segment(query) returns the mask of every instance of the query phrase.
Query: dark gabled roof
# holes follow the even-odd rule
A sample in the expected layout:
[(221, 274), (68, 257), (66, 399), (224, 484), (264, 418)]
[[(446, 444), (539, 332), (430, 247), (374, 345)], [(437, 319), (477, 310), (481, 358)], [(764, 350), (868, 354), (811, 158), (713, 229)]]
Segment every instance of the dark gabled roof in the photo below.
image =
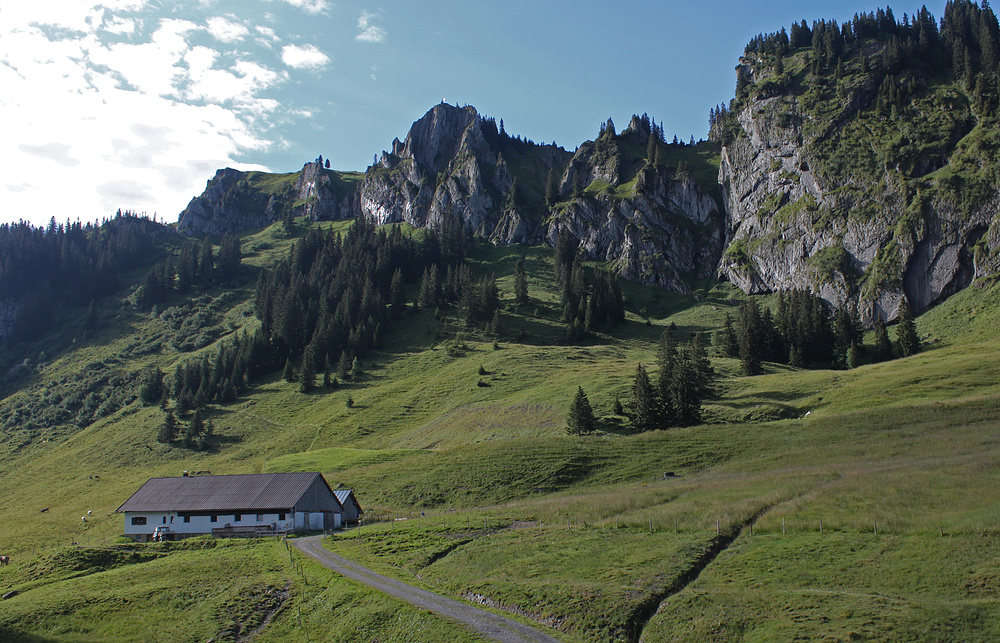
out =
[(364, 513), (352, 490), (342, 489), (344, 490), (335, 490), (334, 493), (341, 506), (346, 506), (347, 500), (352, 500), (360, 513)]
[(177, 511), (256, 510), (292, 508), (319, 476), (329, 490), (328, 485), (319, 473), (271, 473), (267, 474), (256, 474), (176, 477), (150, 479), (123, 504), (118, 508), (117, 512), (156, 511)]

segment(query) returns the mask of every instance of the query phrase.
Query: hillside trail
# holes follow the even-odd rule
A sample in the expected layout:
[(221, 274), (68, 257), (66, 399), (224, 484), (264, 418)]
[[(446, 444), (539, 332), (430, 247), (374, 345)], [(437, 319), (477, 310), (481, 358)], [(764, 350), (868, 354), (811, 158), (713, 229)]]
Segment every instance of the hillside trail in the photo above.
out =
[(322, 535), (290, 540), (299, 551), (315, 560), (325, 567), (345, 577), (366, 585), (443, 618), (463, 624), (489, 639), (503, 643), (561, 643), (558, 639), (508, 618), (428, 591), (385, 576), (327, 550), (321, 545)]

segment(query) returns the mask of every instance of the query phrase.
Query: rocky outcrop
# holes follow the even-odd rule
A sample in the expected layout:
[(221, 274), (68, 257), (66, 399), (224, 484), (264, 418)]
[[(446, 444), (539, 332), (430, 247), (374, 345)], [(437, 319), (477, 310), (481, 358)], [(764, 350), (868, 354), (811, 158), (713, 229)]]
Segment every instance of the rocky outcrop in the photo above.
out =
[[(609, 135), (581, 146), (573, 156), (554, 146), (540, 146), (507, 137), (473, 109), (440, 104), (415, 123), (403, 143), (397, 139), (375, 167), (369, 169), (360, 188), (360, 212), (377, 223), (406, 222), (416, 226), (438, 226), (445, 216), (459, 217), (469, 229), (499, 245), (547, 241), (553, 245), (561, 229), (569, 231), (590, 258), (608, 260), (625, 278), (687, 292), (689, 280), (713, 275), (723, 239), (721, 210), (714, 196), (704, 193), (688, 174), (677, 175), (676, 168), (654, 166), (644, 158), (629, 154), (625, 147), (645, 149), (650, 132), (649, 123), (636, 118), (621, 136)], [(546, 173), (556, 171), (557, 203), (547, 205), (543, 196)]]
[[(725, 246), (719, 265), (719, 275), (751, 294), (795, 288), (811, 289), (836, 306), (848, 301), (856, 302), (864, 322), (871, 324), (878, 315), (887, 320), (894, 319), (904, 296), (918, 313), (967, 285), (976, 275), (995, 268), (995, 250), (1000, 241), (995, 222), (998, 199), (994, 197), (974, 208), (962, 207), (940, 193), (925, 198), (906, 184), (906, 177), (890, 166), (879, 176), (853, 177), (849, 190), (823, 174), (810, 151), (812, 142), (830, 132), (808, 133), (799, 124), (806, 119), (794, 94), (750, 98), (736, 115), (739, 134), (722, 149), (719, 177), (726, 209)], [(845, 111), (858, 108), (845, 99)], [(973, 251), (979, 242), (978, 263)]]
[(355, 214), (355, 195), (352, 181), (346, 181), (340, 173), (325, 169), (319, 161), (305, 164), (300, 172), (283, 175), (241, 171), (230, 168), (220, 169), (208, 183), (204, 192), (193, 199), (179, 217), (177, 231), (185, 235), (198, 234), (219, 235), (269, 225), (285, 216), (306, 216), (313, 220), (348, 218)]
[(513, 198), (514, 180), (504, 152), (513, 153), (523, 161), (519, 148), (525, 148), (532, 163), (538, 163), (542, 172), (559, 165), (567, 154), (556, 146), (538, 146), (510, 138), (498, 130), (492, 119), (484, 119), (472, 108), (439, 104), (414, 123), (404, 141), (393, 140), (392, 151), (384, 151), (378, 163), (369, 169), (359, 189), (359, 212), (378, 224), (405, 222), (418, 227), (438, 227), (446, 216), (457, 217), (476, 233), (499, 244), (539, 241), (540, 216), (529, 207), (542, 199), (533, 185), (519, 185)]

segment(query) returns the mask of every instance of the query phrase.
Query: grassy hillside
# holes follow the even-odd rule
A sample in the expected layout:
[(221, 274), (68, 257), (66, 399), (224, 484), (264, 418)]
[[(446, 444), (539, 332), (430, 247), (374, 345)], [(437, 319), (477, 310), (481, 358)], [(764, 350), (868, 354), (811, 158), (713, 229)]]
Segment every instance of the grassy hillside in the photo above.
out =
[[(844, 371), (809, 371), (768, 365), (763, 376), (742, 377), (736, 360), (712, 358), (723, 379), (706, 409), (709, 425), (631, 435), (628, 418), (612, 413), (615, 393), (626, 403), (636, 363), (654, 364), (656, 343), (664, 326), (675, 322), (682, 337), (716, 328), (742, 297), (728, 286), (707, 287), (690, 296), (626, 285), (628, 322), (576, 345), (565, 344), (548, 248), (480, 248), (470, 262), (475, 275), (496, 274), (504, 306), (498, 340), (462, 326), (451, 309), (411, 311), (366, 365), (361, 380), (304, 394), (274, 373), (231, 405), (210, 407), (216, 437), (207, 452), (159, 444), (155, 434), (164, 412), (135, 402), (84, 427), (54, 426), (33, 434), (4, 436), (0, 466), (5, 492), (0, 498), (0, 550), (15, 561), (0, 571), (0, 588), (21, 591), (0, 610), (0, 635), (30, 633), (44, 640), (136, 640), (137, 624), (186, 612), (174, 640), (224, 640), (231, 622), (260, 623), (270, 597), (289, 591), (288, 606), (275, 612), (262, 640), (307, 632), (317, 640), (352, 640), (351, 632), (388, 640), (436, 640), (469, 635), (308, 566), (304, 577), (281, 544), (130, 548), (107, 553), (123, 527), (115, 509), (149, 477), (191, 470), (224, 473), (319, 470), (332, 482), (355, 489), (368, 518), (409, 518), (372, 524), (334, 538), (328, 545), (404, 579), (556, 627), (570, 641), (701, 639), (996, 639), (998, 625), (1000, 504), (999, 343), (993, 330), (1000, 315), (1000, 285), (978, 283), (917, 320), (926, 350), (911, 358)], [(242, 286), (204, 291), (169, 303), (187, 316), (204, 309), (198, 329), (212, 341), (197, 350), (175, 349), (182, 325), (129, 305), (126, 294), (100, 302), (101, 326), (91, 333), (71, 325), (36, 345), (16, 347), (33, 373), (4, 404), (6, 409), (44, 403), (51, 382), (67, 387), (90, 363), (126, 373), (156, 364), (166, 372), (243, 328), (255, 326), (250, 295), (257, 270), (274, 262), (293, 241), (274, 227), (245, 237)], [(566, 412), (577, 386), (585, 387), (599, 419), (595, 436), (569, 437), (564, 431)], [(525, 257), (531, 305), (513, 305), (513, 265)], [(333, 609), (351, 624), (344, 632), (322, 627)], [(227, 569), (240, 569), (245, 582), (226, 586)]]

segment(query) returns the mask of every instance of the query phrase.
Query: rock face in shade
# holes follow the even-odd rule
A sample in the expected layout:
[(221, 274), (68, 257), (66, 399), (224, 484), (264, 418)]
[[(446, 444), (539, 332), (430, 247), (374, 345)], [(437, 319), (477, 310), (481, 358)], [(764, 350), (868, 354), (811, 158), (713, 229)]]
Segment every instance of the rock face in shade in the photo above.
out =
[[(599, 141), (585, 143), (573, 155), (553, 145), (539, 145), (509, 137), (470, 107), (461, 108), (440, 104), (415, 123), (404, 141), (395, 140), (392, 146), (367, 173), (359, 188), (359, 212), (377, 223), (406, 222), (416, 226), (438, 226), (445, 217), (459, 217), (469, 229), (499, 245), (547, 241), (553, 245), (561, 229), (572, 233), (589, 258), (608, 260), (623, 277), (675, 290), (688, 291), (687, 280), (712, 276), (721, 250), (723, 221), (717, 198), (703, 192), (687, 173), (679, 175), (667, 167), (657, 168), (627, 152), (629, 147), (644, 149), (650, 132), (637, 117), (621, 135), (605, 135)], [(553, 198), (546, 202), (545, 194), (550, 172), (556, 185)]]
[[(923, 189), (911, 176), (931, 173), (947, 163), (947, 158), (928, 155), (911, 160), (908, 166), (888, 161), (878, 176), (862, 175), (849, 168), (850, 181), (846, 183), (827, 176), (812, 149), (821, 140), (833, 140), (855, 117), (859, 111), (874, 102), (877, 86), (859, 85), (844, 97), (841, 117), (822, 130), (802, 126), (811, 118), (797, 96), (789, 92), (774, 96), (755, 96), (746, 100), (734, 115), (738, 123), (736, 135), (722, 148), (719, 177), (726, 212), (724, 248), (717, 272), (749, 294), (797, 288), (811, 289), (836, 306), (848, 301), (858, 306), (863, 321), (870, 325), (878, 317), (894, 320), (904, 296), (918, 313), (968, 285), (974, 277), (996, 273), (1000, 243), (997, 216), (1000, 197), (996, 194), (971, 207), (948, 198), (946, 191), (929, 189), (935, 180), (923, 179)], [(761, 72), (762, 61), (749, 57), (741, 61), (748, 78)]]
[(300, 172), (283, 175), (241, 171), (230, 168), (220, 169), (208, 183), (204, 192), (193, 199), (179, 217), (177, 230), (184, 235), (199, 234), (218, 235), (270, 225), (287, 214), (293, 216), (306, 216), (313, 220), (346, 218), (355, 215), (355, 197), (352, 180), (345, 180), (341, 173), (323, 168), (321, 162), (308, 162)]

